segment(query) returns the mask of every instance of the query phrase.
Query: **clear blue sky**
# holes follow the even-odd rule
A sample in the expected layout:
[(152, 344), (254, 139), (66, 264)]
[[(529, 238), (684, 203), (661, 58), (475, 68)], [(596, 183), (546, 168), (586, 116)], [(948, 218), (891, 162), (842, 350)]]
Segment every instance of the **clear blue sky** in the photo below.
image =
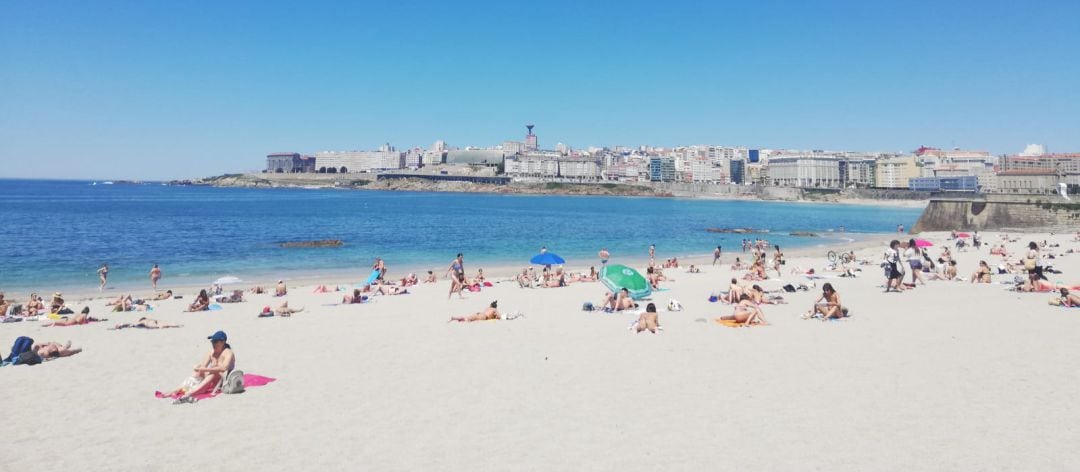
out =
[(145, 2), (8, 0), (0, 5), (0, 177), (177, 178), (259, 168), (268, 152), (368, 149), (387, 141), (401, 148), (444, 140), (453, 145), (493, 145), (523, 136), (525, 123), (534, 122), (543, 148), (561, 141), (573, 146), (711, 144), (800, 149), (911, 150), (922, 144), (1018, 153), (1026, 143), (1044, 143), (1053, 151), (1080, 151), (1080, 1), (721, 2), (357, 2), (353, 4), (263, 1)]

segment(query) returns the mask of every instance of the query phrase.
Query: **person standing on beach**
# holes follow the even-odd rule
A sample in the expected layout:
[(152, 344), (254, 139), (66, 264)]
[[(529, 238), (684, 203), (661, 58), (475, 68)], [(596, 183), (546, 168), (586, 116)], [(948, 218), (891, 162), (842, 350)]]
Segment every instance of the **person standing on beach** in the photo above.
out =
[(463, 253), (458, 253), (455, 259), (452, 260), (447, 273), (451, 275), (451, 286), (448, 295), (448, 299), (456, 292), (458, 293), (460, 298), (463, 298), (462, 291), (464, 289), (466, 282), (465, 274), (463, 264)]
[(99, 274), (100, 284), (99, 291), (103, 291), (106, 285), (109, 268), (107, 263), (104, 263), (101, 268), (97, 269), (98, 276)]
[(649, 248), (649, 256), (650, 262), (654, 261), (655, 259), (655, 244), (651, 244)]
[(154, 264), (149, 274), (152, 284), (153, 288), (156, 293), (157, 290), (157, 283), (160, 279), (162, 275), (162, 272), (158, 264)]
[(600, 250), (598, 254), (600, 260), (602, 265), (606, 265), (606, 264), (610, 257), (610, 255), (606, 247)]
[(713, 265), (715, 266), (719, 260), (722, 263), (721, 259), (722, 255), (722, 248), (719, 244), (714, 251), (713, 255), (714, 255)]
[(899, 251), (900, 244), (898, 240), (892, 240), (889, 247), (886, 251), (885, 256), (885, 272), (887, 276), (885, 289), (886, 294), (894, 289), (898, 292), (903, 291), (903, 287), (902, 283), (903, 275)]

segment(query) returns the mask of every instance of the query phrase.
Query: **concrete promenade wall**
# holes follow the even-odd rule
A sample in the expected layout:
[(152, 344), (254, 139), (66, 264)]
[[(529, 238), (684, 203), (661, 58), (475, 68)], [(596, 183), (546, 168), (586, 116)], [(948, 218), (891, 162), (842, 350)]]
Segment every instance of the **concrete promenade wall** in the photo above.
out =
[(924, 231), (979, 230), (1010, 231), (1017, 232), (1070, 232), (1080, 230), (1080, 202), (1065, 200), (1058, 196), (1037, 195), (1023, 196), (1004, 196), (990, 195), (985, 197), (959, 198), (932, 198), (923, 213), (912, 229), (913, 234)]

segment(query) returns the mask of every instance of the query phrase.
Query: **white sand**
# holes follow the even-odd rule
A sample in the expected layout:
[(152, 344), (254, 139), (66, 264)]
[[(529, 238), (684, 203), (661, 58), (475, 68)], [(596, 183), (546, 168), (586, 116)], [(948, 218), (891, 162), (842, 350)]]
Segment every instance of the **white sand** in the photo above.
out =
[[(257, 319), (261, 306), (279, 303), (265, 294), (215, 312), (180, 313), (192, 296), (165, 302), (150, 316), (186, 325), (181, 329), (107, 331), (113, 323), (138, 319), (140, 313), (104, 314), (104, 299), (92, 302), (93, 315), (110, 317), (110, 323), (47, 329), (28, 322), (0, 325), (0, 347), (6, 352), (15, 336), (28, 335), (39, 341), (69, 339), (86, 352), (38, 366), (0, 368), (4, 416), (0, 424), (0, 470), (213, 470), (226, 464), (245, 470), (847, 470), (1077, 470), (1080, 466), (1078, 418), (1080, 310), (1048, 306), (1051, 295), (1014, 293), (1001, 286), (938, 281), (904, 294), (883, 294), (881, 269), (866, 265), (861, 279), (831, 279), (854, 317), (837, 323), (798, 319), (821, 291), (789, 294), (790, 304), (764, 308), (771, 327), (725, 328), (710, 321), (732, 308), (706, 302), (709, 292), (726, 287), (731, 271), (705, 265), (703, 275), (668, 270), (676, 281), (652, 298), (661, 305), (676, 297), (687, 310), (661, 314), (662, 334), (632, 334), (626, 329), (635, 315), (581, 312), (583, 301), (597, 302), (604, 289), (599, 283), (576, 284), (567, 288), (525, 290), (509, 282), (447, 301), (448, 281), (416, 287), (408, 296), (378, 297), (370, 304), (327, 307), (343, 294), (311, 294), (311, 287), (293, 287), (288, 301), (307, 310), (290, 318)], [(209, 346), (206, 337), (220, 328), (228, 333), (241, 370), (277, 378), (275, 383), (239, 394), (176, 406), (151, 394), (178, 385)], [(503, 311), (526, 313), (519, 320), (447, 324), (447, 317), (477, 312), (495, 298)], [(1065, 275), (1049, 275), (1052, 281), (1080, 283), (1080, 254), (1052, 260)], [(1070, 236), (1031, 235), (1007, 246), (1013, 252), (1032, 239), (1061, 243), (1052, 253), (1080, 247)], [(956, 252), (962, 277), (969, 276), (979, 259), (998, 262), (983, 251)], [(822, 256), (791, 260), (787, 266), (824, 267)], [(877, 261), (884, 245), (860, 252)], [(785, 283), (809, 283), (804, 277), (784, 274)], [(940, 245), (944, 234), (928, 237)], [(999, 242), (991, 232), (984, 241)]]

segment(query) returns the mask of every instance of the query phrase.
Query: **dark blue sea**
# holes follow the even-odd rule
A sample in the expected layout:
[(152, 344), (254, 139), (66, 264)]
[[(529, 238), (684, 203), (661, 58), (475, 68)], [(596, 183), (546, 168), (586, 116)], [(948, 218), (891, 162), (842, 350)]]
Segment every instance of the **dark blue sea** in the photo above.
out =
[[(715, 245), (723, 245), (726, 252), (737, 252), (743, 235), (706, 233), (707, 227), (749, 227), (769, 229), (768, 241), (789, 248), (827, 244), (845, 236), (832, 231), (843, 226), (849, 235), (892, 232), (898, 224), (912, 225), (922, 209), (865, 206), (692, 199), (513, 195), (342, 190), (217, 188), (137, 184), (94, 185), (86, 181), (0, 180), (0, 290), (52, 290), (62, 288), (96, 288), (96, 269), (106, 261), (111, 267), (110, 284), (145, 287), (151, 265), (160, 264), (165, 273), (164, 285), (201, 285), (227, 275), (260, 280), (354, 270), (358, 280), (365, 277), (373, 257), (384, 257), (396, 277), (406, 270), (435, 269), (439, 274), (458, 251), (464, 253), (468, 270), (485, 265), (524, 265), (543, 245), (567, 259), (570, 268), (596, 264), (596, 252), (605, 245), (615, 260), (646, 258), (648, 244), (656, 244), (658, 258), (710, 254)], [(278, 242), (339, 238), (346, 243), (341, 248), (282, 249)], [(811, 231), (829, 235), (825, 238), (791, 237), (788, 231)]]

